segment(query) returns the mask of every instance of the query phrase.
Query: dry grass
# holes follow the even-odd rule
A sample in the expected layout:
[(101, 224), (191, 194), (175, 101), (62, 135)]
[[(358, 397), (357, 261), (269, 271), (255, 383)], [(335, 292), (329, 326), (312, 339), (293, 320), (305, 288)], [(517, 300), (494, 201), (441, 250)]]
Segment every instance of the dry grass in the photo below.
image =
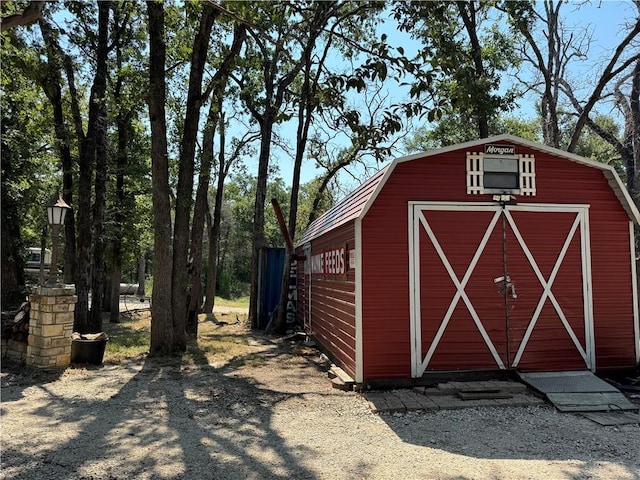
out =
[(236, 363), (252, 357), (251, 353), (255, 352), (255, 347), (261, 345), (257, 341), (247, 325), (246, 315), (238, 315), (234, 313), (225, 314), (217, 313), (213, 315), (200, 315), (197, 339), (191, 339), (188, 344), (187, 351), (182, 358), (183, 363), (190, 364), (207, 364), (217, 367), (221, 367), (232, 362)]
[(220, 297), (215, 297), (215, 305), (223, 307), (237, 307), (248, 308), (250, 300), (249, 296), (246, 296), (235, 299), (227, 299)]
[[(181, 357), (182, 364), (207, 364), (220, 367), (230, 363), (241, 364), (260, 362), (259, 357), (252, 354), (261, 350), (261, 345), (266, 344), (247, 327), (246, 315), (217, 313), (213, 315), (201, 315), (199, 319), (198, 335), (196, 339), (188, 339), (187, 351)], [(149, 353), (151, 316), (148, 310), (121, 317), (121, 323), (116, 324), (106, 323), (103, 326), (110, 338), (106, 348), (104, 359), (105, 363), (117, 363), (131, 359), (142, 358)]]
[(140, 358), (147, 354), (149, 350), (150, 340), (150, 327), (151, 315), (149, 310), (144, 310), (127, 315), (121, 315), (121, 323), (116, 324), (103, 321), (103, 329), (109, 336), (105, 352), (104, 359), (105, 363), (117, 363), (129, 359)]

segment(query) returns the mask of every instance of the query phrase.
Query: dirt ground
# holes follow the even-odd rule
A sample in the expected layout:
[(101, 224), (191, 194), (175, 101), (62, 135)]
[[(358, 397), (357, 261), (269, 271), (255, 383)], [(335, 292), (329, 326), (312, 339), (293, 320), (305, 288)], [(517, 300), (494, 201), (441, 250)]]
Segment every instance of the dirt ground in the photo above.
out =
[(245, 345), (245, 353), (222, 365), (181, 365), (177, 362), (148, 358), (89, 368), (69, 368), (63, 371), (47, 373), (3, 364), (1, 398), (1, 479), (398, 479), (640, 479), (640, 426), (604, 427), (576, 415), (556, 413), (551, 407), (521, 408), (485, 408), (378, 416), (370, 411), (362, 395), (333, 389), (326, 376), (327, 362), (316, 350), (254, 334), (239, 325), (220, 325), (220, 331)]

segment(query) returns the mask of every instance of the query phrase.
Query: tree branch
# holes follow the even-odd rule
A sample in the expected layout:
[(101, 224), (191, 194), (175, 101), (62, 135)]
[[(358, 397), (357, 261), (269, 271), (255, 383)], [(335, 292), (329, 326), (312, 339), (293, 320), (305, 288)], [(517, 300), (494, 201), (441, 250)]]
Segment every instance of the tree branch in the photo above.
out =
[(0, 32), (4, 32), (15, 27), (22, 26), (34, 23), (40, 19), (42, 10), (46, 1), (31, 1), (25, 9), (21, 13), (9, 15), (0, 19)]
[[(613, 78), (615, 74), (620, 72), (620, 68), (614, 70), (615, 65), (622, 54), (625, 48), (640, 32), (640, 19), (638, 19), (634, 27), (621, 42), (616, 49), (614, 54), (602, 74), (592, 94), (584, 107), (576, 123), (575, 129), (568, 147), (567, 148), (568, 152), (573, 152), (577, 145), (582, 129), (586, 123), (588, 115), (596, 103), (600, 98), (602, 92), (607, 83)], [(623, 65), (627, 64), (629, 62), (624, 62)]]

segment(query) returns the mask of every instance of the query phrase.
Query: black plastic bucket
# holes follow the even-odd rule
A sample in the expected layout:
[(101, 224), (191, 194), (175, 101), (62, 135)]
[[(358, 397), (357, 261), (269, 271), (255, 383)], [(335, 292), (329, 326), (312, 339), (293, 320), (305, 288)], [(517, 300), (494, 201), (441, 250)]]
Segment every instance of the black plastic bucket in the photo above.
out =
[(73, 339), (71, 346), (71, 363), (88, 364), (101, 365), (103, 362), (103, 358), (107, 341), (108, 339), (95, 340), (83, 339)]

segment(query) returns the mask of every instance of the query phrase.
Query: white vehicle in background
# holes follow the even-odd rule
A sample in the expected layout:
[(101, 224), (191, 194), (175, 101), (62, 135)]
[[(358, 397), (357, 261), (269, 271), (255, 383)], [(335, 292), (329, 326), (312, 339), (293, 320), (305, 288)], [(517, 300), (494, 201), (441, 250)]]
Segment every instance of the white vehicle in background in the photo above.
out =
[[(45, 249), (43, 257), (41, 247), (29, 247), (27, 251), (27, 259), (25, 267), (25, 273), (28, 283), (36, 283), (40, 281), (46, 281), (49, 274), (51, 259), (51, 249)], [(138, 288), (138, 283), (120, 283), (119, 294), (124, 299), (120, 300), (126, 304), (127, 302), (127, 297), (132, 297), (128, 301), (133, 303), (135, 299), (141, 303), (147, 302), (150, 305), (151, 298), (143, 294), (137, 296)], [(42, 260), (43, 274), (43, 278), (39, 279)]]
[(40, 274), (41, 262), (43, 267), (45, 275), (48, 274), (51, 260), (51, 251), (48, 249), (44, 249), (44, 253), (40, 247), (29, 247), (28, 252), (27, 261), (25, 267), (25, 275), (36, 277)]

